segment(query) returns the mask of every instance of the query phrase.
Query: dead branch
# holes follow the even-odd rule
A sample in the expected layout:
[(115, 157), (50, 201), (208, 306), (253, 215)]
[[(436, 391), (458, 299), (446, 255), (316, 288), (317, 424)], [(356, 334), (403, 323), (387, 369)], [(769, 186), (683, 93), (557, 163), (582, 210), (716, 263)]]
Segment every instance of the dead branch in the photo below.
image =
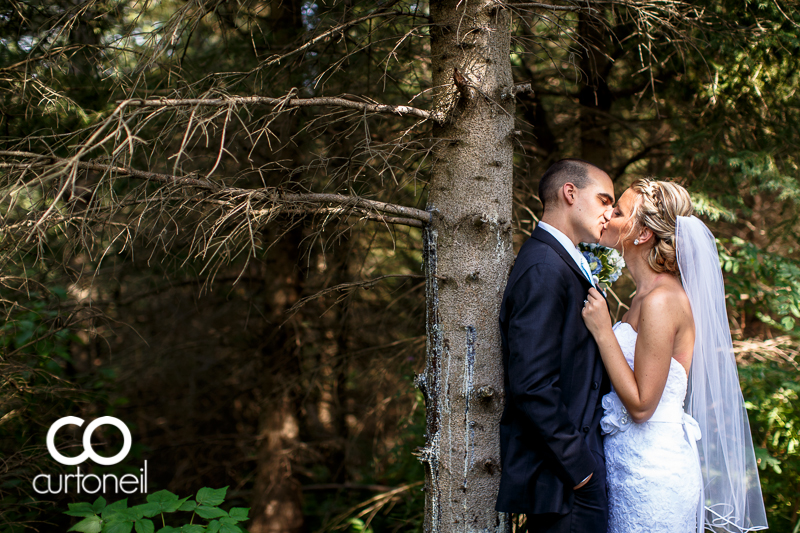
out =
[(538, 8), (545, 9), (553, 11), (579, 11), (584, 9), (588, 9), (590, 11), (594, 11), (593, 9), (579, 6), (562, 6), (549, 4), (539, 3), (514, 3), (512, 4), (506, 4), (507, 6), (515, 8)]
[[(192, 187), (210, 191), (215, 195), (230, 199), (245, 198), (267, 201), (283, 212), (296, 213), (316, 213), (324, 211), (335, 213), (341, 213), (343, 209), (350, 208), (361, 214), (368, 219), (390, 223), (420, 227), (431, 220), (431, 213), (419, 209), (348, 195), (324, 193), (286, 193), (281, 189), (270, 187), (258, 189), (246, 189), (234, 187), (225, 187), (208, 180), (143, 171), (122, 166), (80, 161), (53, 156), (20, 151), (0, 151), (0, 156), (30, 159), (36, 159), (34, 163), (16, 162), (0, 163), (0, 168), (20, 168), (27, 169), (46, 166), (45, 160), (54, 164), (70, 165), (78, 168), (115, 174), (119, 177), (129, 177), (184, 187)], [(254, 211), (254, 214), (263, 214), (271, 209)]]
[(353, 101), (345, 98), (334, 97), (296, 98), (244, 97), (231, 97), (207, 99), (168, 99), (126, 100), (122, 102), (129, 106), (162, 107), (204, 106), (217, 107), (237, 105), (274, 105), (282, 108), (287, 107), (336, 106), (369, 112), (393, 114), (402, 116), (407, 115), (414, 116), (424, 119), (432, 118), (431, 113), (425, 110), (403, 105), (393, 105)]
[[(396, 15), (403, 15), (407, 16), (410, 14), (400, 11), (389, 11), (385, 10), (388, 6), (380, 8), (375, 12), (346, 22), (326, 31), (295, 49), (279, 56), (272, 56), (266, 62), (259, 66), (259, 69), (269, 67), (289, 57), (306, 50), (318, 43), (326, 39), (337, 35), (356, 25), (374, 18)], [(390, 2), (392, 4), (397, 2)]]
[(453, 79), (456, 86), (458, 90), (462, 97), (468, 100), (472, 100), (475, 96), (474, 94), (473, 85), (467, 77), (459, 71), (457, 67), (454, 67), (453, 72)]
[(103, 172), (109, 172), (131, 177), (168, 184), (197, 187), (209, 190), (218, 190), (219, 186), (210, 181), (193, 178), (162, 174), (145, 171), (119, 166), (80, 161), (42, 154), (20, 151), (0, 151), (0, 157), (17, 157), (29, 159), (37, 159), (39, 163), (0, 163), (0, 168), (33, 168), (47, 166), (44, 162), (48, 160), (54, 163), (73, 165), (78, 168)]
[(798, 27), (800, 27), (800, 25), (793, 20), (795, 19), (790, 18), (784, 11), (780, 6), (777, 0), (773, 0), (773, 2), (778, 10), (785, 19), (790, 22), (793, 26)]
[(510, 86), (504, 89), (501, 95), (501, 100), (504, 100), (508, 98), (515, 98), (517, 94), (522, 93), (534, 94), (534, 91), (530, 82), (521, 83)]
[[(308, 208), (297, 208), (281, 209), (281, 213), (290, 215), (293, 214), (301, 214), (305, 215), (316, 214), (327, 214), (346, 217), (355, 216), (367, 220), (371, 220), (396, 225), (403, 225), (412, 227), (423, 228), (425, 224), (420, 220), (408, 218), (387, 216), (357, 208), (331, 207), (321, 207), (315, 208), (312, 207)], [(253, 211), (254, 214), (267, 214), (269, 210)]]
[(303, 485), (301, 489), (305, 491), (322, 490), (339, 490), (343, 489), (358, 490), (365, 490), (375, 492), (388, 492), (396, 489), (394, 487), (383, 485), (360, 484), (344, 482), (346, 483), (333, 483), (315, 484)]
[(332, 530), (337, 528), (346, 519), (354, 514), (358, 518), (367, 517), (364, 521), (365, 527), (369, 527), (371, 521), (377, 513), (385, 506), (393, 501), (404, 492), (408, 491), (423, 484), (423, 481), (418, 481), (401, 486), (379, 494), (362, 502), (333, 519), (332, 523), (327, 526), (327, 529)]
[(343, 206), (363, 207), (390, 214), (400, 215), (427, 223), (431, 221), (431, 215), (429, 212), (413, 208), (378, 201), (368, 200), (354, 196), (347, 195), (320, 193), (308, 193), (304, 194), (283, 194), (281, 198), (288, 202), (320, 204), (329, 203), (337, 204)]
[(736, 357), (737, 362), (741, 364), (748, 364), (754, 361), (773, 361), (783, 365), (789, 365), (796, 369), (800, 369), (800, 363), (797, 358), (800, 352), (793, 340), (790, 336), (783, 336), (772, 339), (761, 340), (757, 339), (733, 340), (733, 351)]
[(321, 297), (332, 292), (339, 291), (351, 290), (359, 288), (368, 288), (373, 286), (384, 279), (393, 278), (425, 279), (425, 275), (384, 275), (376, 278), (354, 282), (349, 282), (340, 284), (326, 288), (314, 294), (301, 299), (285, 312), (292, 313), (304, 306), (308, 302)]

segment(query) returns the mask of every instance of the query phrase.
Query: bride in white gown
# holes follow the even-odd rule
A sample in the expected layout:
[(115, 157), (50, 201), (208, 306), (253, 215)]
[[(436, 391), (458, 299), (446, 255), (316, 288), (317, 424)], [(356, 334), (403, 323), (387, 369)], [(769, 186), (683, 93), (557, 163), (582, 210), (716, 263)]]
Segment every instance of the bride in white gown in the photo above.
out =
[(691, 200), (685, 189), (673, 183), (639, 179), (621, 197), (599, 243), (621, 251), (638, 289), (628, 312), (613, 327), (605, 300), (595, 288), (590, 290), (582, 316), (596, 340), (614, 389), (603, 400), (605, 415), (601, 423), (606, 459), (610, 533), (647, 532), (691, 533), (706, 528), (734, 533), (766, 529), (766, 520), (747, 420), (739, 385), (724, 305), (724, 291), (714, 239), (700, 220), (692, 216)]

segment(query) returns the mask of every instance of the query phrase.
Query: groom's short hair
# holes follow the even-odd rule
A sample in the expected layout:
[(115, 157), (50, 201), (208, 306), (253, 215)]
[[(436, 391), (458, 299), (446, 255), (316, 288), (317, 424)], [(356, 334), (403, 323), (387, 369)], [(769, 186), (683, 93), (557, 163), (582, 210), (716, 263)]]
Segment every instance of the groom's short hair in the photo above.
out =
[(574, 158), (566, 158), (558, 161), (549, 167), (542, 177), (539, 183), (539, 197), (545, 211), (548, 205), (555, 205), (558, 200), (558, 194), (562, 187), (567, 183), (571, 183), (579, 189), (583, 189), (592, 181), (588, 174), (589, 168), (595, 168), (602, 171), (599, 167), (585, 160)]

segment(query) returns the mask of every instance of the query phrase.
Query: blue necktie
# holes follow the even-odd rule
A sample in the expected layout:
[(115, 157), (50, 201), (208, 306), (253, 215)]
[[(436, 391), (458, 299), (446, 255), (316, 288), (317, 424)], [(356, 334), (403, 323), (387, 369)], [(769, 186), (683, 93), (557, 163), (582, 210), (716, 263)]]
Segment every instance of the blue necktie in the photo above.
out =
[(593, 277), (589, 268), (588, 262), (585, 257), (581, 253), (581, 257), (580, 266), (582, 271), (589, 281), (594, 285)]

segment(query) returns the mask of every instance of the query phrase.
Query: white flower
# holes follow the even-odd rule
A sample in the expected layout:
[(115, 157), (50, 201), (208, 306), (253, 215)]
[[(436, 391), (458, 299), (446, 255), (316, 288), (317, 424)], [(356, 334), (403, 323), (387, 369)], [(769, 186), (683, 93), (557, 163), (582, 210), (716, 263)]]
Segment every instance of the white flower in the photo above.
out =
[(605, 413), (600, 423), (602, 433), (608, 435), (613, 435), (619, 432), (627, 430), (633, 422), (618, 396), (615, 392), (610, 392), (603, 397), (601, 402), (604, 409)]

